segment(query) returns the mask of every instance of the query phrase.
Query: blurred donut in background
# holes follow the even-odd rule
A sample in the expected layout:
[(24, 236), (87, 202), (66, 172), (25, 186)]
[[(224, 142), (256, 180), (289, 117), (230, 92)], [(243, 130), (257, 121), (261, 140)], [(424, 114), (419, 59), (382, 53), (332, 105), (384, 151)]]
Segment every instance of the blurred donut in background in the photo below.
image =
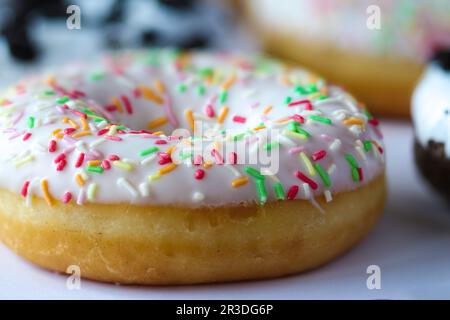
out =
[(343, 84), (360, 99), (368, 104), (371, 110), (379, 114), (401, 116), (409, 116), (409, 107), (413, 89), (422, 72), (424, 63), (432, 56), (435, 50), (450, 45), (450, 0), (346, 0), (342, 1), (330, 0), (241, 0), (240, 5), (245, 16), (260, 37), (269, 52), (295, 62), (305, 65), (333, 81)]

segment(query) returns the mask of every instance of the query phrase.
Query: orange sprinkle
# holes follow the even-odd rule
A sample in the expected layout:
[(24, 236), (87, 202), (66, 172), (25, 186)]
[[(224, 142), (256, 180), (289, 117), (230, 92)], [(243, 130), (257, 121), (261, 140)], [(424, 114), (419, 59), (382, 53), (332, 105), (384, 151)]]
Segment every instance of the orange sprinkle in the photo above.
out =
[(243, 177), (237, 178), (232, 181), (232, 186), (233, 188), (237, 188), (242, 186), (246, 184), (247, 184), (248, 180), (248, 177), (244, 176)]
[(88, 164), (88, 166), (97, 166), (101, 165), (101, 160), (91, 160), (87, 162)]
[(82, 129), (86, 131), (89, 130), (89, 127), (87, 122), (85, 118), (81, 117), (79, 118), (82, 125)]
[(170, 155), (171, 155), (175, 149), (177, 147), (174, 145), (170, 147), (166, 150), (166, 153)]
[(85, 182), (80, 173), (77, 173), (75, 176), (75, 180), (80, 187), (84, 186)]
[(263, 110), (263, 114), (266, 115), (272, 110), (273, 107), (274, 106), (270, 105), (268, 106)]
[(266, 128), (266, 126), (262, 125), (260, 126), (259, 126), (253, 129), (254, 131), (258, 131)]
[(219, 115), (217, 120), (219, 124), (221, 124), (225, 121), (224, 120), (228, 113), (229, 109), (227, 106), (225, 106), (221, 108)]
[(145, 99), (149, 100), (155, 103), (160, 105), (164, 102), (162, 98), (158, 95), (150, 88), (146, 86), (140, 85), (138, 88), (142, 93)]
[(161, 126), (165, 125), (168, 121), (167, 117), (166, 117), (162, 116), (164, 117), (157, 118), (149, 122), (147, 126), (149, 130), (150, 129), (154, 129)]
[(50, 193), (48, 189), (48, 181), (45, 179), (44, 178), (41, 182), (41, 187), (44, 198), (49, 206), (53, 206), (54, 202), (53, 198)]
[(224, 90), (228, 90), (234, 83), (236, 80), (236, 75), (234, 74), (228, 78), (222, 85), (222, 89)]
[(112, 103), (121, 114), (123, 111), (122, 105), (121, 104), (119, 98), (115, 97), (113, 97), (112, 102)]
[(78, 129), (79, 127), (79, 126), (74, 120), (70, 119), (69, 118), (68, 122), (73, 128)]
[(45, 83), (51, 86), (54, 86), (56, 84), (56, 80), (54, 76), (49, 76), (45, 81)]
[(172, 163), (168, 165), (159, 170), (158, 172), (160, 175), (168, 173), (174, 170), (177, 166), (175, 163)]
[(76, 133), (75, 132), (72, 136), (73, 138), (77, 138), (85, 136), (91, 135), (91, 132), (89, 131), (81, 131)]
[(161, 93), (165, 93), (166, 91), (166, 89), (163, 83), (159, 80), (155, 80), (154, 85), (159, 92)]
[(203, 163), (203, 167), (206, 169), (208, 169), (212, 167), (213, 163), (210, 161), (206, 161)]
[(359, 125), (363, 126), (364, 124), (363, 120), (360, 120), (362, 119), (352, 117), (352, 118), (347, 119), (342, 122), (346, 125)]
[(288, 117), (284, 118), (283, 118), (275, 120), (274, 122), (279, 123), (283, 123), (288, 121), (291, 119)]
[(193, 113), (192, 109), (186, 109), (185, 114), (186, 118), (191, 129), (192, 130), (194, 130), (194, 125), (195, 121), (194, 120)]
[(63, 123), (68, 123), (68, 120), (70, 120), (66, 117), (65, 116), (62, 120)]

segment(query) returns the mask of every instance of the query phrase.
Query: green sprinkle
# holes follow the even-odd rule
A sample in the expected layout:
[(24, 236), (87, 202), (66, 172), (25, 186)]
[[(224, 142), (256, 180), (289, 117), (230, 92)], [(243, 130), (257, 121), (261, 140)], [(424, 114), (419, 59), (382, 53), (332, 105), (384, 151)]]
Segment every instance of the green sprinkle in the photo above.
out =
[(298, 133), (308, 138), (312, 135), (307, 131), (299, 127), (297, 127), (297, 133)]
[(358, 182), (359, 180), (359, 175), (358, 168), (354, 167), (352, 167), (352, 178), (354, 182)]
[(269, 151), (270, 151), (274, 148), (278, 147), (279, 145), (279, 143), (278, 142), (275, 142), (266, 144), (263, 146), (264, 150)]
[(147, 149), (143, 150), (140, 152), (140, 156), (146, 156), (154, 153), (158, 151), (159, 149), (158, 147), (154, 146), (152, 147), (151, 147)]
[(284, 101), (284, 102), (286, 105), (292, 102), (292, 97), (288, 96), (287, 96)]
[(282, 184), (279, 182), (278, 182), (273, 185), (273, 186), (275, 193), (277, 199), (280, 200), (285, 200), (285, 193)]
[(234, 142), (239, 141), (243, 139), (245, 135), (245, 133), (240, 133), (242, 134), (238, 134), (233, 136), (233, 140)]
[(104, 172), (104, 169), (102, 167), (98, 166), (88, 166), (87, 169), (89, 172), (102, 173)]
[(289, 122), (288, 126), (288, 130), (295, 132), (297, 132), (298, 134), (298, 129), (300, 125), (300, 123), (296, 121), (292, 121), (290, 122)]
[(52, 90), (46, 90), (43, 92), (43, 96), (51, 96), (55, 95), (55, 92)]
[(196, 90), (198, 95), (203, 96), (205, 94), (206, 90), (204, 86), (203, 85), (199, 85)]
[(371, 151), (372, 147), (372, 142), (368, 140), (367, 140), (362, 144), (364, 144), (364, 148), (366, 152), (367, 152)]
[(265, 204), (267, 200), (267, 192), (264, 184), (264, 180), (257, 179), (256, 181), (255, 179), (256, 187), (259, 199), (261, 205)]
[(191, 158), (192, 154), (193, 153), (188, 152), (187, 153), (183, 153), (180, 155), (180, 159), (183, 160), (190, 158)]
[(213, 76), (214, 72), (212, 68), (203, 68), (199, 70), (199, 75), (202, 77), (209, 77)]
[(104, 79), (105, 76), (104, 73), (100, 72), (95, 72), (90, 75), (90, 80), (93, 81), (98, 81)]
[(262, 175), (261, 175), (259, 171), (251, 167), (246, 167), (245, 170), (245, 172), (254, 178), (258, 180), (265, 180), (265, 177)]
[(315, 163), (314, 166), (316, 170), (319, 174), (323, 182), (326, 187), (330, 187), (331, 186), (331, 182), (328, 174), (324, 169), (319, 163)]
[(315, 115), (311, 115), (310, 117), (309, 115), (309, 119), (326, 124), (331, 125), (332, 123), (331, 119)]
[(296, 86), (294, 90), (298, 93), (302, 95), (305, 95), (314, 93), (318, 92), (318, 90), (316, 84), (308, 84), (304, 86)]
[(352, 168), (358, 168), (359, 166), (359, 165), (355, 158), (351, 154), (347, 153), (345, 156), (345, 158)]
[(35, 118), (30, 116), (28, 119), (28, 128), (34, 128), (35, 122)]
[(183, 93), (187, 91), (187, 87), (186, 84), (182, 83), (183, 84), (179, 84), (177, 87), (177, 91)]
[(316, 100), (318, 101), (325, 100), (329, 98), (327, 95), (321, 95), (317, 97)]
[(126, 128), (127, 127), (123, 125), (120, 125), (116, 126), (116, 129), (119, 130), (125, 130)]
[(222, 104), (224, 104), (226, 101), (228, 97), (228, 91), (224, 90), (220, 92), (219, 97), (219, 102)]
[(363, 112), (367, 117), (369, 120), (373, 119), (373, 115), (366, 109), (364, 109)]
[(62, 97), (56, 100), (56, 103), (61, 104), (63, 104), (69, 101), (70, 100), (69, 97), (65, 96), (63, 97)]

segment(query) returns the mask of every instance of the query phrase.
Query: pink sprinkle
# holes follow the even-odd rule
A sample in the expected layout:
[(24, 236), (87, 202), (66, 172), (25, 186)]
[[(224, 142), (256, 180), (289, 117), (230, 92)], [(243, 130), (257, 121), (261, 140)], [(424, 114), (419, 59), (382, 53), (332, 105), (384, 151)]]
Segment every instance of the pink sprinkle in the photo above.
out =
[(105, 128), (100, 130), (95, 134), (98, 136), (100, 136), (108, 132), (110, 130)]
[(78, 90), (73, 90), (72, 92), (72, 96), (76, 99), (81, 97), (85, 97), (87, 95), (83, 92)]
[(194, 165), (196, 165), (197, 166), (202, 164), (203, 163), (203, 159), (202, 155), (199, 154), (195, 156), (194, 159)]
[(75, 166), (77, 168), (81, 167), (82, 164), (84, 160), (85, 156), (85, 154), (84, 153), (80, 153), (76, 161)]
[(67, 163), (68, 162), (64, 159), (62, 159), (58, 162), (57, 167), (57, 171), (62, 171), (66, 165)]
[(141, 97), (141, 91), (137, 88), (133, 90), (133, 97), (137, 98)]
[(214, 118), (215, 113), (213, 108), (211, 104), (209, 104), (206, 106), (206, 110), (205, 110), (208, 117), (212, 118), (213, 116)]
[(106, 105), (108, 106), (104, 106), (104, 109), (108, 111), (109, 112), (113, 112), (117, 111), (117, 107), (114, 105)]
[(287, 198), (288, 200), (292, 200), (296, 197), (299, 190), (299, 187), (296, 185), (292, 185), (289, 189), (287, 193)]
[(63, 106), (59, 105), (57, 105), (56, 108), (57, 109), (59, 113), (64, 114), (65, 114), (65, 110), (67, 109), (63, 108)]
[(23, 141), (25, 141), (29, 139), (31, 137), (32, 133), (29, 132), (25, 134), (23, 138)]
[(305, 121), (304, 117), (303, 117), (300, 115), (296, 114), (292, 116), (291, 119), (300, 123), (303, 124)]
[(69, 135), (76, 131), (76, 129), (74, 128), (66, 128), (63, 130), (64, 134), (65, 134)]
[(65, 204), (69, 203), (72, 199), (72, 194), (70, 192), (66, 192), (62, 197), (62, 202)]
[(288, 151), (290, 155), (293, 155), (298, 154), (303, 151), (304, 151), (305, 147), (303, 146), (297, 146), (299, 147), (294, 147), (289, 149)]
[(216, 149), (214, 149), (211, 151), (211, 155), (215, 158), (216, 162), (216, 164), (221, 165), (225, 164), (224, 163), (223, 157), (220, 154)]
[(305, 105), (305, 109), (307, 110), (311, 110), (313, 109), (310, 101), (306, 99), (307, 100), (302, 100), (294, 101), (288, 104), (288, 107), (291, 107), (299, 105)]
[(48, 148), (48, 151), (51, 153), (55, 152), (57, 149), (57, 142), (54, 140), (50, 140)]
[(122, 141), (122, 138), (121, 138), (117, 136), (113, 136), (109, 135), (105, 137), (105, 139), (115, 141)]
[(325, 150), (321, 150), (314, 152), (312, 155), (312, 157), (313, 161), (317, 161), (325, 157), (327, 153), (326, 152)]
[(55, 164), (60, 162), (61, 160), (65, 160), (66, 156), (65, 153), (61, 153), (55, 158), (54, 162)]
[(168, 144), (167, 143), (167, 141), (165, 140), (156, 140), (154, 143), (158, 145)]
[(72, 113), (76, 115), (85, 119), (87, 118), (87, 115), (77, 110), (73, 110), (75, 109), (71, 110)]
[(108, 170), (111, 168), (111, 165), (109, 161), (105, 159), (105, 160), (102, 161), (101, 165), (103, 169)]
[(319, 187), (318, 186), (313, 180), (309, 178), (301, 172), (300, 171), (296, 171), (295, 173), (296, 177), (306, 183), (314, 190), (315, 190)]
[(30, 182), (31, 181), (26, 180), (28, 181), (25, 181), (21, 190), (21, 194), (24, 198), (26, 197), (28, 193), (28, 189)]
[(237, 163), (237, 154), (236, 152), (232, 152), (231, 151), (229, 159), (231, 165), (232, 163), (233, 165)]
[(195, 179), (200, 180), (202, 180), (203, 179), (205, 175), (205, 171), (201, 169), (199, 169), (195, 171), (194, 175)]
[(120, 160), (120, 157), (114, 154), (110, 155), (108, 157), (109, 162), (110, 161), (116, 161)]
[(246, 118), (241, 116), (237, 116), (237, 115), (233, 117), (233, 121), (239, 123), (244, 123), (246, 122)]
[(122, 102), (123, 101), (125, 108), (129, 114), (132, 114), (133, 113), (133, 109), (130, 101), (126, 96), (122, 95), (121, 98)]

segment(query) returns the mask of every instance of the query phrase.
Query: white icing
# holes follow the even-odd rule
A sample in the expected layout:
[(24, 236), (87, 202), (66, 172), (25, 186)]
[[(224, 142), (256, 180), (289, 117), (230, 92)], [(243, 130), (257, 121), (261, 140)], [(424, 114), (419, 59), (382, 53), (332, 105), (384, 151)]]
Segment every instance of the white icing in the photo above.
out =
[(422, 146), (426, 147), (429, 141), (432, 140), (445, 144), (446, 155), (450, 158), (450, 143), (448, 143), (450, 138), (450, 72), (444, 70), (435, 64), (430, 64), (421, 79), (413, 95), (412, 108), (416, 137)]
[[(47, 179), (50, 193), (56, 200), (71, 191), (75, 203), (96, 202), (100, 203), (165, 204), (193, 206), (215, 206), (259, 201), (254, 179), (246, 174), (245, 154), (237, 153), (237, 164), (232, 164), (229, 152), (211, 157), (215, 163), (209, 168), (197, 166), (195, 157), (188, 156), (186, 146), (193, 141), (148, 134), (125, 134), (99, 117), (110, 118), (113, 124), (125, 124), (131, 130), (146, 129), (149, 122), (160, 117), (171, 118), (168, 123), (154, 130), (163, 130), (168, 136), (174, 129), (189, 128), (189, 122), (185, 115), (187, 108), (209, 120), (203, 122), (205, 132), (203, 136), (216, 136), (213, 141), (222, 144), (243, 133), (239, 143), (254, 151), (266, 148), (267, 129), (255, 130), (262, 122), (269, 128), (277, 127), (286, 134), (274, 152), (279, 155), (279, 170), (270, 171), (264, 182), (268, 201), (276, 199), (274, 185), (279, 181), (286, 194), (293, 184), (300, 188), (295, 198), (306, 199), (323, 194), (328, 190), (334, 193), (356, 189), (378, 176), (384, 169), (383, 155), (374, 144), (382, 145), (376, 126), (368, 123), (368, 119), (350, 95), (301, 69), (288, 69), (280, 63), (258, 57), (235, 56), (227, 54), (195, 53), (188, 56), (176, 56), (172, 50), (155, 50), (144, 52), (125, 52), (91, 64), (70, 66), (54, 74), (55, 83), (69, 92), (76, 90), (84, 93), (86, 97), (73, 98), (66, 102), (67, 109), (57, 102), (64, 94), (44, 95), (51, 87), (44, 81), (47, 77), (33, 77), (10, 89), (0, 101), (0, 148), (1, 152), (0, 186), (19, 193), (25, 181), (32, 181), (27, 194), (44, 196), (39, 184), (42, 179)], [(163, 156), (153, 154), (139, 155), (142, 151), (156, 146), (164, 152), (174, 145), (178, 146), (174, 155), (185, 152), (185, 156), (175, 169), (169, 173), (158, 175), (158, 171), (171, 163), (159, 164)], [(62, 122), (65, 116), (81, 126), (80, 116), (74, 114), (87, 108), (97, 115), (98, 123), (88, 116), (88, 129), (93, 135), (77, 137), (73, 136), (86, 129), (79, 128), (71, 133), (67, 131), (61, 139), (51, 136), (54, 130), (72, 128), (70, 121)], [(327, 187), (317, 171), (311, 176), (308, 167), (301, 157), (306, 156), (313, 164), (312, 153), (324, 149), (328, 155), (317, 161), (330, 175), (331, 186)], [(303, 116), (307, 121), (299, 127), (310, 134), (309, 139), (288, 129), (288, 120), (284, 125), (276, 121), (295, 115)], [(87, 170), (87, 160), (109, 160), (111, 155), (118, 155), (121, 161), (110, 161), (110, 169), (98, 174)], [(345, 158), (345, 154), (352, 154), (363, 171), (364, 180), (353, 182), (351, 167)], [(125, 103), (121, 100), (122, 113), (108, 109), (113, 97), (126, 96), (132, 105), (132, 115), (126, 112)], [(143, 85), (152, 89), (155, 94), (163, 98), (165, 106), (146, 99), (141, 87), (140, 95), (135, 95), (136, 88)], [(314, 110), (309, 111), (300, 106), (287, 106), (284, 101), (288, 95), (294, 101), (310, 99)], [(296, 86), (308, 86), (314, 79), (318, 92), (301, 94), (295, 91)], [(298, 169), (317, 184), (316, 191), (294, 175)], [(226, 102), (221, 101), (223, 86), (234, 74), (235, 80), (228, 90)], [(61, 171), (56, 170), (55, 160), (63, 151), (67, 163)], [(249, 176), (248, 184), (235, 188), (231, 186), (234, 179)], [(230, 109), (222, 124), (218, 123), (218, 116), (225, 105)], [(319, 116), (332, 120), (331, 125), (311, 120), (309, 116)], [(373, 141), (372, 150), (360, 151), (361, 143), (368, 140)], [(364, 125), (347, 125), (342, 122), (350, 118), (358, 118)], [(81, 152), (86, 153), (83, 165), (76, 169), (75, 164)], [(51, 139), (57, 140), (57, 150), (49, 153), (48, 148)], [(197, 169), (204, 170), (204, 177), (200, 180), (193, 178)], [(214, 115), (211, 119), (205, 110), (208, 103), (213, 107)], [(265, 166), (261, 161), (250, 166), (260, 172)], [(86, 181), (81, 188), (75, 178), (78, 173)], [(155, 79), (164, 84), (165, 92), (159, 92)], [(235, 116), (245, 117), (245, 124), (233, 121)], [(92, 81), (93, 72), (101, 72), (102, 77)], [(34, 128), (28, 128), (30, 117), (34, 117)], [(326, 93), (329, 97), (318, 101), (318, 96)], [(279, 80), (284, 77), (290, 79), (288, 85)], [(100, 130), (109, 131), (101, 136), (95, 134)], [(199, 94), (199, 85), (204, 86), (204, 94)], [(186, 67), (179, 69), (180, 63), (186, 60)], [(32, 134), (25, 142), (23, 138), (27, 132)], [(224, 136), (219, 133), (223, 129), (228, 130)], [(162, 139), (168, 144), (155, 144)], [(173, 112), (166, 106), (170, 102)], [(180, 85), (186, 86), (180, 93)], [(326, 199), (332, 198), (327, 192)]]

